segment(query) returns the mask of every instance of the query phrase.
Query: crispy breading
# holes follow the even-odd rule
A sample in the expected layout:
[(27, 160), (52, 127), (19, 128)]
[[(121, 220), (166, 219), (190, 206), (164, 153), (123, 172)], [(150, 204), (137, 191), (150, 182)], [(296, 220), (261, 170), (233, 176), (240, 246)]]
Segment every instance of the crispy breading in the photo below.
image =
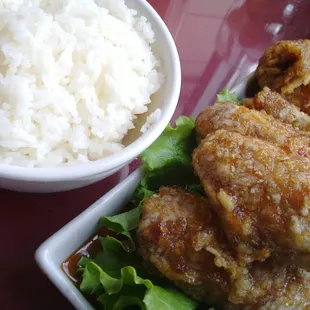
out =
[(291, 104), (278, 93), (270, 90), (268, 87), (264, 87), (254, 98), (246, 98), (243, 102), (244, 106), (253, 109), (260, 111), (264, 110), (267, 114), (271, 115), (275, 118), (280, 120), (284, 123), (292, 125), (296, 129), (304, 131), (310, 131), (310, 116), (302, 111), (295, 105)]
[(139, 247), (142, 255), (146, 260), (154, 265), (162, 274), (195, 299), (207, 303), (222, 306), (228, 303), (227, 299), (229, 288), (229, 269), (233, 271), (236, 267), (236, 264), (231, 256), (225, 252), (227, 242), (214, 213), (208, 206), (207, 199), (180, 189), (163, 187), (158, 194), (153, 196), (143, 203), (142, 214), (138, 232)]
[(193, 166), (202, 183), (213, 208), (219, 216), (227, 236), (234, 245), (240, 259), (245, 261), (262, 260), (274, 253), (287, 253), (294, 251), (303, 255), (309, 255), (310, 249), (310, 163), (302, 157), (291, 156), (278, 146), (260, 139), (246, 136), (225, 130), (219, 130), (208, 135), (193, 153)]
[(234, 281), (232, 290), (230, 293), (229, 299), (233, 302), (240, 305), (242, 309), (260, 310), (289, 309), (309, 309), (310, 303), (310, 273), (296, 267), (283, 264), (282, 265), (273, 260), (260, 263), (256, 263), (245, 268), (247, 272), (247, 276), (242, 276)]
[(295, 41), (281, 41), (277, 42), (266, 50), (263, 56), (259, 61), (259, 65), (256, 71), (256, 76), (259, 86), (262, 88), (266, 86), (272, 90), (278, 92), (283, 96), (291, 103), (299, 107), (304, 112), (310, 115), (310, 44), (310, 40), (297, 40)]
[(292, 154), (310, 159), (310, 135), (294, 129), (292, 126), (285, 124), (262, 111), (251, 110), (244, 106), (239, 105), (235, 103), (216, 103), (215, 105), (209, 106), (203, 111), (199, 115), (196, 120), (196, 132), (198, 140), (200, 140), (208, 134), (220, 129), (224, 129), (233, 132), (237, 132), (244, 135), (262, 139), (280, 147), (288, 154)]
[[(303, 310), (310, 310), (310, 273), (305, 271), (306, 270), (298, 269), (293, 271), (291, 280), (287, 284), (282, 293), (274, 299), (272, 299), (259, 308), (261, 310), (294, 310), (298, 309)], [(245, 307), (245, 310), (249, 310), (253, 307)]]
[[(224, 309), (280, 309), (273, 306), (283, 307), (289, 303), (291, 307), (286, 309), (293, 309), (309, 304), (309, 274), (293, 266), (288, 266), (272, 260), (261, 263), (256, 262), (247, 266), (240, 266), (237, 260), (233, 257), (232, 250), (223, 232), (220, 222), (205, 198), (181, 189), (164, 187), (160, 189), (159, 193), (146, 200), (142, 207), (142, 216), (137, 234), (138, 238), (139, 250), (144, 259), (156, 267), (159, 272), (190, 296), (199, 301)], [(296, 289), (296, 295), (291, 294)]]

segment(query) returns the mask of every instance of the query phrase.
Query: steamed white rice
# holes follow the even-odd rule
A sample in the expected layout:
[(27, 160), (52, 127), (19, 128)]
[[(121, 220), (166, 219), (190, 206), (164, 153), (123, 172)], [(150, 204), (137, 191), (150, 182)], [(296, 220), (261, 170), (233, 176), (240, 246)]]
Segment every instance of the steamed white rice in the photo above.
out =
[[(138, 114), (146, 112), (152, 94), (158, 90), (163, 78), (159, 71), (159, 62), (152, 53), (151, 46), (155, 39), (151, 26), (144, 17), (138, 17), (136, 12), (127, 8), (123, 0), (0, 0), (0, 163), (32, 167), (50, 167), (96, 160), (119, 151), (123, 148), (122, 139), (130, 129), (134, 127), (134, 121)], [(148, 121), (154, 121), (154, 117)]]

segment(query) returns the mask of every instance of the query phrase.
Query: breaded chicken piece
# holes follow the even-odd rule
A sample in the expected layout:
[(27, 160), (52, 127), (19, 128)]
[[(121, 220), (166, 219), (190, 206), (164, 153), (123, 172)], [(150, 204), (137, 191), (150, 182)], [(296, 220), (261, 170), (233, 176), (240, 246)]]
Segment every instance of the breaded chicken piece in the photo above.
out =
[[(305, 271), (301, 276), (299, 269), (272, 261), (267, 261), (263, 263), (256, 263), (246, 266), (239, 266), (237, 261), (232, 257), (230, 245), (223, 233), (217, 217), (210, 208), (206, 199), (197, 195), (181, 189), (164, 187), (160, 189), (159, 193), (146, 200), (142, 207), (142, 216), (138, 232), (139, 251), (147, 261), (157, 268), (159, 272), (194, 299), (225, 309), (279, 309), (289, 302), (292, 310), (296, 306), (300, 307), (308, 304), (310, 295), (308, 275)], [(293, 289), (297, 289), (296, 296), (292, 296)]]
[(294, 266), (280, 265), (275, 261), (267, 262), (261, 263), (257, 263), (248, 267), (249, 277), (244, 277), (242, 276), (233, 283), (238, 290), (238, 294), (235, 296), (232, 290), (229, 298), (232, 302), (235, 297), (235, 304), (239, 301), (240, 309), (256, 310), (295, 309), (310, 309), (310, 273)]
[(220, 229), (219, 222), (213, 211), (208, 206), (207, 199), (180, 189), (164, 187), (160, 189), (159, 194), (154, 195), (143, 203), (141, 220), (138, 231), (138, 241), (140, 251), (145, 260), (151, 263), (167, 278), (189, 295), (199, 301), (218, 306), (228, 305), (228, 294), (230, 286), (230, 274), (228, 270), (234, 271), (236, 264), (234, 260), (226, 251), (227, 244), (224, 234)]
[(264, 110), (267, 114), (271, 115), (275, 118), (280, 120), (284, 123), (292, 125), (296, 129), (304, 131), (310, 131), (310, 116), (305, 113), (300, 111), (298, 107), (290, 103), (279, 94), (277, 92), (271, 91), (268, 87), (264, 87), (254, 98), (250, 98), (244, 99), (243, 103), (246, 107), (260, 111)]
[(292, 126), (284, 124), (280, 121), (262, 111), (251, 110), (244, 106), (234, 103), (216, 103), (215, 105), (209, 106), (203, 111), (199, 115), (196, 120), (196, 132), (198, 140), (200, 140), (208, 134), (220, 129), (224, 129), (233, 132), (237, 132), (241, 134), (262, 139), (280, 147), (288, 154), (310, 158), (310, 135), (307, 134), (294, 129)]
[(278, 146), (262, 139), (245, 136), (238, 133), (225, 130), (219, 130), (208, 135), (193, 153), (193, 166), (203, 185), (211, 205), (220, 218), (222, 227), (237, 251), (239, 259), (245, 262), (265, 259), (273, 254), (280, 253), (289, 255), (293, 252), (303, 256), (303, 264), (310, 261), (310, 216), (309, 212), (310, 206), (310, 162), (301, 157), (291, 156)]
[[(310, 273), (302, 269), (298, 269), (292, 272), (292, 276), (286, 287), (283, 290), (282, 295), (274, 299), (269, 301), (259, 308), (261, 310), (310, 310)], [(244, 310), (252, 310), (252, 307), (245, 307)]]
[(291, 103), (295, 105), (308, 114), (310, 114), (310, 42), (309, 40), (298, 40), (296, 41), (281, 41), (277, 42), (266, 50), (263, 56), (259, 61), (259, 65), (256, 71), (256, 76), (259, 86), (262, 88), (266, 86), (272, 90), (278, 92), (283, 96)]

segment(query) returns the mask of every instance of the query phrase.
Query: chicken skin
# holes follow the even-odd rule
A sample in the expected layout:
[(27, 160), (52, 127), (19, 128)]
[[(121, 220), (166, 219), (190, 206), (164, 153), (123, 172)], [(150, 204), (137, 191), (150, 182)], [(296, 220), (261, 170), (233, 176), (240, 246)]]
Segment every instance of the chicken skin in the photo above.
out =
[(160, 189), (159, 193), (151, 197), (144, 202), (142, 208), (142, 216), (138, 231), (138, 238), (139, 250), (145, 260), (151, 263), (163, 275), (188, 295), (197, 300), (222, 309), (294, 309), (299, 308), (304, 309), (309, 303), (310, 292), (309, 285), (309, 273), (295, 267), (277, 263), (271, 260), (261, 263), (257, 262), (246, 266), (240, 266), (237, 260), (233, 256), (231, 247), (224, 233), (220, 222), (205, 198), (181, 189), (165, 187)]
[(298, 107), (290, 103), (279, 94), (270, 90), (268, 87), (264, 87), (254, 98), (248, 98), (243, 101), (244, 106), (253, 109), (260, 111), (264, 111), (268, 114), (273, 116), (275, 119), (279, 119), (281, 122), (292, 125), (296, 129), (304, 131), (310, 131), (310, 116), (305, 113), (300, 111)]
[(310, 135), (300, 131), (296, 130), (291, 126), (285, 124), (264, 112), (248, 109), (247, 107), (234, 103), (217, 103), (212, 106), (208, 106), (205, 110), (201, 112), (196, 121), (196, 132), (198, 140), (203, 139), (208, 134), (220, 129), (224, 129), (231, 132), (237, 132), (244, 135), (262, 139), (280, 147), (288, 154), (293, 154), (300, 157), (310, 158)]
[(281, 41), (277, 42), (266, 50), (263, 56), (259, 61), (259, 65), (256, 71), (256, 76), (259, 86), (262, 88), (266, 86), (280, 94), (291, 103), (297, 106), (305, 113), (310, 114), (310, 40), (300, 40), (296, 41)]
[(225, 130), (217, 130), (205, 138), (193, 154), (193, 166), (203, 185), (211, 205), (220, 218), (224, 230), (237, 252), (238, 258), (246, 263), (257, 260), (264, 260), (273, 254), (289, 255), (293, 252), (303, 257), (303, 264), (310, 259), (310, 216), (309, 212), (310, 206), (310, 162), (301, 157), (289, 155), (280, 147), (264, 140), (243, 135)]

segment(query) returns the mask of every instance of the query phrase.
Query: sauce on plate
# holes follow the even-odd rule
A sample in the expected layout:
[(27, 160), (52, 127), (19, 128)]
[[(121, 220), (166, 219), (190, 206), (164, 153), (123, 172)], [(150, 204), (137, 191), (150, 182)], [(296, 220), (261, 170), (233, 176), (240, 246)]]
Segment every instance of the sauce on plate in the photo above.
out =
[(113, 233), (109, 231), (106, 227), (102, 227), (75, 252), (68, 258), (62, 264), (62, 269), (65, 273), (75, 284), (79, 284), (81, 281), (81, 277), (77, 271), (77, 264), (82, 256), (89, 257), (92, 255), (96, 254), (102, 250), (100, 242), (99, 237), (103, 237), (109, 235), (113, 235)]

